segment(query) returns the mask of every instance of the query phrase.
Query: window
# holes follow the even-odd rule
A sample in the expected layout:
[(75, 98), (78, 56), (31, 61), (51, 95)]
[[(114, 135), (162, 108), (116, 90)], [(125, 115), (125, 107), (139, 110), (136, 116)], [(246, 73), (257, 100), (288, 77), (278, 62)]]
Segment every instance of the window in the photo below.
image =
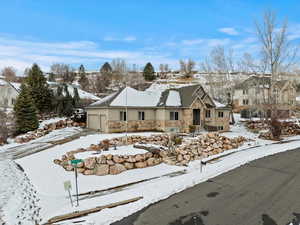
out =
[(178, 120), (179, 118), (179, 113), (177, 112), (172, 111), (171, 113), (170, 111), (170, 120)]
[(243, 99), (243, 105), (248, 105), (249, 104), (249, 100), (247, 99)]
[(141, 120), (145, 120), (145, 112), (143, 111), (139, 111), (138, 114), (138, 119)]
[(223, 126), (218, 126), (217, 129), (219, 130), (223, 130), (224, 129)]
[(126, 121), (127, 119), (126, 111), (120, 111), (120, 121)]
[(244, 95), (248, 94), (248, 90), (244, 89), (243, 90), (243, 95)]
[(218, 112), (218, 117), (223, 118), (224, 116), (224, 112), (220, 111), (222, 112)]
[(11, 99), (11, 104), (14, 105), (15, 103), (15, 99)]
[(210, 118), (211, 116), (211, 111), (210, 110), (206, 110), (205, 113), (206, 118)]

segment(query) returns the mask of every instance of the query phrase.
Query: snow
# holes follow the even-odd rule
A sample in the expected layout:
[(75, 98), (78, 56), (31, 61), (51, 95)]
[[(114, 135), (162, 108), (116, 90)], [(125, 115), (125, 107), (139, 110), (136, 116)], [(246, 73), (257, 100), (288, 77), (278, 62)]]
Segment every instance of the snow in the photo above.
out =
[[(36, 191), (23, 172), (20, 171), (16, 165), (12, 160), (5, 159), (0, 161), (0, 177), (1, 181), (0, 190), (0, 223), (1, 221), (1, 216), (6, 223), (7, 224), (23, 224), (28, 225), (35, 224), (34, 221), (40, 221), (39, 215), (38, 204), (38, 199), (35, 193)], [(27, 199), (27, 201), (23, 200)]]
[(0, 85), (7, 85), (7, 82), (5, 80), (1, 79), (0, 80)]
[[(75, 186), (73, 173), (64, 171), (61, 167), (54, 164), (53, 160), (60, 157), (68, 151), (79, 148), (85, 148), (93, 144), (98, 144), (101, 140), (124, 136), (122, 133), (116, 134), (97, 134), (86, 136), (68, 143), (53, 147), (52, 148), (18, 160), (17, 161), (25, 170), (32, 183), (38, 191), (40, 199), (41, 213), (44, 222), (51, 217), (66, 213), (95, 207), (136, 197), (142, 196), (143, 199), (133, 203), (110, 209), (106, 209), (94, 214), (84, 217), (85, 222), (80, 223), (86, 225), (91, 224), (106, 225), (110, 224), (142, 209), (153, 203), (157, 202), (181, 191), (245, 164), (253, 160), (300, 147), (300, 137), (296, 136), (288, 138), (291, 142), (277, 144), (273, 141), (257, 139), (257, 134), (251, 133), (246, 129), (240, 121), (239, 116), (235, 114), (237, 124), (231, 127), (231, 132), (222, 133), (222, 135), (232, 138), (243, 135), (242, 136), (255, 140), (244, 144), (240, 148), (224, 152), (213, 157), (225, 156), (211, 163), (208, 162), (200, 174), (200, 160), (191, 162), (187, 167), (172, 166), (164, 164), (159, 165), (142, 169), (129, 170), (120, 174), (97, 177), (98, 176), (85, 176), (79, 174), (79, 193), (96, 190), (100, 190), (152, 178), (144, 182), (110, 192), (106, 192), (96, 197), (80, 200), (80, 206), (76, 208), (71, 207), (67, 194), (63, 188), (63, 182), (67, 180), (71, 181), (73, 188)], [(135, 149), (131, 146), (118, 147), (116, 150), (111, 149), (103, 154), (135, 154), (141, 150)], [(88, 157), (92, 152), (85, 152), (79, 153), (75, 157)], [(151, 135), (151, 133), (137, 133), (140, 135)], [(74, 194), (74, 188), (71, 193)], [(175, 173), (176, 175), (168, 176)]]
[(53, 118), (47, 120), (43, 120), (41, 123), (40, 121), (39, 128), (43, 128), (45, 125), (58, 122), (58, 121), (68, 119), (65, 117), (57, 117)]
[(213, 100), (213, 101), (217, 108), (225, 107), (226, 105), (223, 104), (215, 100)]
[(105, 97), (98, 101), (91, 104), (90, 106), (97, 105), (101, 104), (109, 100), (114, 97), (117, 93), (112, 93), (114, 94), (111, 94)]
[(21, 89), (21, 83), (11, 82), (9, 83), (18, 91), (22, 90)]
[(130, 145), (126, 146), (117, 146), (115, 150), (112, 149), (107, 151), (103, 151), (97, 154), (96, 155), (94, 151), (89, 151), (75, 154), (76, 158), (80, 158), (82, 159), (93, 156), (98, 156), (110, 154), (113, 155), (130, 155), (143, 154), (147, 152), (146, 150), (134, 148), (133, 145)]
[[(100, 100), (100, 98), (94, 95), (79, 88), (77, 88), (79, 96), (82, 99), (87, 99), (96, 100)], [(74, 87), (72, 85), (68, 85), (68, 90), (71, 96), (74, 97)]]
[(162, 92), (168, 89), (177, 88), (193, 85), (195, 85), (191, 83), (189, 84), (184, 84), (168, 83), (158, 83), (156, 82), (152, 84), (151, 85), (147, 90), (146, 88), (146, 91), (159, 92), (161, 93)]
[(179, 92), (174, 90), (170, 90), (169, 93), (166, 103), (166, 106), (181, 106), (181, 100)]
[(117, 106), (146, 107), (152, 107), (156, 106), (159, 101), (161, 95), (157, 92), (147, 91), (139, 91), (134, 89), (130, 87), (125, 87), (127, 88), (123, 89), (121, 93), (112, 101), (111, 106)]

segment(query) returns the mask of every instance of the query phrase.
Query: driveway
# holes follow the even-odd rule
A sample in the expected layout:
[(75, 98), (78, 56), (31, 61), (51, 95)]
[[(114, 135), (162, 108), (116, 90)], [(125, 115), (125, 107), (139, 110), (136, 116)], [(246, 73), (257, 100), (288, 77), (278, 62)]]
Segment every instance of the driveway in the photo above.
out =
[(112, 225), (261, 225), (275, 225), (300, 224), (300, 149), (286, 152), (254, 161), (248, 164), (188, 189), (169, 198), (152, 205)]

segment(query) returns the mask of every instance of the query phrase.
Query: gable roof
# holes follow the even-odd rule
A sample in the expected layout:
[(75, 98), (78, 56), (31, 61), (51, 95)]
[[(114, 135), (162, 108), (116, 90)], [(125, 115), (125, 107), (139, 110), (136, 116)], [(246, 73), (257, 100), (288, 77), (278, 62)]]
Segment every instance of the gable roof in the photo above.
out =
[(148, 107), (152, 108), (161, 107), (181, 107), (185, 108), (190, 106), (196, 98), (200, 98), (200, 100), (204, 100), (207, 97), (211, 107), (217, 107), (216, 105), (207, 93), (206, 93), (201, 85), (197, 84), (197, 85), (186, 86), (178, 88), (173, 88), (165, 90), (161, 92), (157, 91), (139, 91), (129, 87), (124, 88), (88, 106), (87, 108), (92, 108), (115, 107)]

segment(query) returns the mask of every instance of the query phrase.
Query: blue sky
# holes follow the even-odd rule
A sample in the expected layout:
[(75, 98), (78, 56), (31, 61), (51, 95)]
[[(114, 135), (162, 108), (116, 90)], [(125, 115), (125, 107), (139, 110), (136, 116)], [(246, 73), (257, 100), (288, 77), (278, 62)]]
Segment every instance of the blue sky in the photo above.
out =
[(103, 62), (116, 58), (124, 58), (130, 63), (143, 65), (150, 60), (155, 65), (162, 63), (168, 63), (175, 68), (179, 59), (193, 58), (199, 63), (215, 45), (223, 45), (227, 48), (232, 48), (237, 55), (247, 51), (251, 53), (257, 49), (254, 31), (254, 20), (260, 18), (265, 10), (270, 9), (276, 11), (280, 20), (288, 17), (290, 28), (289, 33), (295, 40), (300, 38), (300, 1), (294, 0), (188, 0), (118, 0), (102, 1), (90, 0), (86, 1), (80, 0), (45, 0), (41, 1), (17, 0), (1, 1), (0, 25), (0, 68), (7, 66), (14, 66), (20, 71), (34, 62), (39, 63), (45, 71), (51, 64), (60, 62), (70, 64), (76, 67), (82, 63), (88, 69), (97, 70)]

